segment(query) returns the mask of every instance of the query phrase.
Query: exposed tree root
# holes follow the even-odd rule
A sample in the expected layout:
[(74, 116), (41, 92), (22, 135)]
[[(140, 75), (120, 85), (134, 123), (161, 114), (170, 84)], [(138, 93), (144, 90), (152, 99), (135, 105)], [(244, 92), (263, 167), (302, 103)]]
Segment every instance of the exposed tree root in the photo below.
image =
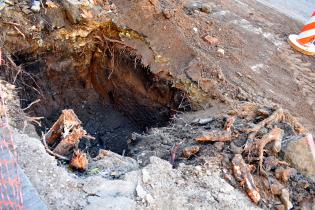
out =
[(275, 111), (267, 118), (256, 124), (254, 128), (247, 129), (246, 133), (250, 133), (248, 139), (253, 140), (259, 130), (268, 125), (272, 125), (273, 123), (282, 122), (286, 122), (290, 124), (294, 129), (294, 131), (298, 134), (302, 134), (306, 132), (306, 130), (292, 115), (285, 111), (281, 108), (280, 108)]
[(231, 129), (236, 119), (236, 116), (231, 116), (233, 117), (228, 117), (224, 126), (224, 130), (213, 130), (209, 132), (204, 132), (203, 135), (200, 136), (195, 139), (198, 142), (223, 142), (230, 141), (234, 138), (233, 137)]
[(260, 200), (260, 194), (257, 187), (256, 186), (253, 178), (250, 172), (250, 169), (248, 165), (247, 165), (242, 157), (242, 155), (238, 154), (236, 154), (233, 159), (232, 161), (234, 177), (236, 178), (236, 180), (240, 182), (245, 188), (246, 192), (249, 197), (254, 203), (258, 203)]
[[(69, 161), (70, 159), (66, 156), (70, 156), (74, 152), (70, 164), (74, 168), (80, 170), (85, 170), (88, 164), (88, 160), (85, 153), (82, 152), (77, 149), (80, 139), (84, 137), (88, 139), (94, 139), (94, 137), (88, 135), (86, 131), (81, 127), (81, 122), (72, 110), (64, 110), (60, 116), (47, 133), (43, 137), (43, 141), (46, 151), (50, 154), (60, 159)], [(46, 139), (49, 138), (49, 143), (52, 148), (54, 147), (53, 152), (47, 144)], [(76, 149), (75, 151), (72, 150)]]
[(42, 138), (43, 144), (47, 153), (53, 156), (54, 156), (59, 159), (69, 161), (70, 159), (66, 157), (53, 152), (53, 150), (52, 152), (47, 144), (45, 137), (45, 136), (42, 132)]
[(281, 148), (281, 143), (283, 136), (284, 133), (282, 129), (278, 128), (275, 128), (270, 131), (270, 132), (266, 134), (260, 139), (258, 139), (248, 145), (247, 146), (246, 151), (250, 153), (253, 152), (258, 153), (259, 163), (259, 168), (260, 172), (262, 175), (266, 175), (266, 173), (262, 166), (263, 161), (264, 147), (269, 143), (274, 141), (274, 143), (272, 147), (273, 152), (276, 153), (280, 152)]

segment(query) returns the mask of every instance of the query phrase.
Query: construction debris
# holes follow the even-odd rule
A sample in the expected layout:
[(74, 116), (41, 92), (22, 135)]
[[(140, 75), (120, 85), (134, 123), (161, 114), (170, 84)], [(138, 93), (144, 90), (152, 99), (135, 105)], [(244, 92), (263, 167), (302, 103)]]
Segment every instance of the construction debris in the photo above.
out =
[(287, 162), (304, 174), (308, 176), (313, 180), (315, 181), (315, 152), (313, 152), (314, 144), (313, 138), (311, 134), (307, 134), (304, 136), (299, 136), (296, 138), (292, 138), (292, 140), (288, 142), (284, 149), (284, 157)]

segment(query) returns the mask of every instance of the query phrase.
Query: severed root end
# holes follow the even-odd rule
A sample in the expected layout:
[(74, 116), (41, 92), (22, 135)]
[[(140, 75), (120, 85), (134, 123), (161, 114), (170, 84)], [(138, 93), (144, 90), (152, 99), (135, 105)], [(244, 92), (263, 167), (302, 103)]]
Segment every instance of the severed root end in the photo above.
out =
[(226, 131), (215, 130), (208, 132), (204, 132), (203, 135), (200, 136), (195, 139), (198, 142), (222, 142), (231, 141), (232, 139), (232, 133), (230, 131)]
[(81, 150), (76, 150), (74, 153), (72, 158), (70, 164), (71, 167), (76, 169), (79, 170), (86, 170), (88, 165), (88, 160), (86, 155), (87, 154), (80, 151)]

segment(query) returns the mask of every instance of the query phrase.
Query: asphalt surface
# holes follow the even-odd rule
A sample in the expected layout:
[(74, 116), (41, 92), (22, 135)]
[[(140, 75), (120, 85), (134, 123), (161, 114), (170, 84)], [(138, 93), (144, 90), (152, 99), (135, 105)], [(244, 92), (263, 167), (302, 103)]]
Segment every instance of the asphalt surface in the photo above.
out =
[(257, 1), (275, 9), (282, 13), (283, 13), (290, 17), (294, 19), (302, 22), (306, 22), (310, 17), (315, 10), (315, 0), (257, 0)]

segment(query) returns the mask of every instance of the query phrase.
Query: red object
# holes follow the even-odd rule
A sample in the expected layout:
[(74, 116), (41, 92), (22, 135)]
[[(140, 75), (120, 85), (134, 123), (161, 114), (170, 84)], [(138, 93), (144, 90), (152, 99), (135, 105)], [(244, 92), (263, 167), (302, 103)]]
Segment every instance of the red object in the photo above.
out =
[(307, 22), (300, 32), (298, 36), (298, 37), (297, 41), (301, 44), (303, 45), (314, 41), (315, 39), (315, 11), (312, 15), (311, 19)]

